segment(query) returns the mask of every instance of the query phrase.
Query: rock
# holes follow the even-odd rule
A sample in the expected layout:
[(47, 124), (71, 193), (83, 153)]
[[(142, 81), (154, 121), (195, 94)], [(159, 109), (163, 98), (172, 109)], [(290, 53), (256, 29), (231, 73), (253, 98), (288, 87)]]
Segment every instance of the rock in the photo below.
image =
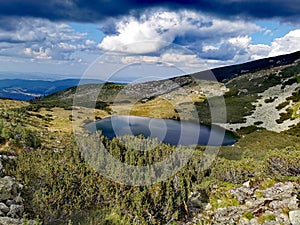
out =
[(8, 206), (10, 206), (17, 203), (13, 200), (10, 199), (6, 201), (6, 205)]
[(246, 187), (244, 186), (242, 186), (242, 187), (231, 190), (230, 193), (236, 196), (239, 202), (243, 203), (243, 202), (254, 194), (254, 190)]
[[(298, 193), (300, 186), (297, 182), (279, 182), (270, 187), (263, 189), (259, 189), (259, 183), (246, 182), (241, 186), (228, 191), (233, 197), (240, 201), (238, 206), (229, 206), (225, 208), (217, 208), (213, 210), (210, 208), (202, 208), (201, 214), (198, 214), (197, 219), (205, 224), (203, 221), (209, 221), (209, 224), (218, 225), (226, 225), (230, 224), (245, 225), (277, 225), (281, 224), (288, 225), (300, 225), (300, 218), (299, 199), (297, 199)], [(261, 222), (261, 218), (266, 218), (264, 222)], [(222, 202), (217, 200), (219, 204)], [(290, 211), (288, 216), (286, 213)]]
[(243, 186), (247, 188), (250, 188), (250, 181), (248, 181), (244, 183), (243, 182)]
[(288, 208), (291, 210), (294, 210), (299, 208), (299, 200), (297, 199), (297, 195), (296, 195), (294, 196), (290, 199), (290, 200), (288, 204)]
[(300, 225), (300, 210), (293, 210), (295, 211), (290, 211), (289, 214), (290, 221), (292, 225)]
[(12, 205), (10, 206), (10, 210), (7, 215), (8, 216), (14, 218), (22, 218), (22, 215), (24, 211), (24, 206), (22, 205)]
[(18, 194), (18, 190), (22, 188), (22, 185), (21, 185), (17, 182), (12, 177), (6, 176), (2, 178), (0, 178), (0, 201), (7, 200), (13, 198)]
[(12, 200), (17, 204), (22, 204), (24, 200), (23, 199), (20, 195), (20, 192), (17, 197), (16, 195), (16, 197)]
[(0, 225), (21, 225), (22, 223), (22, 221), (20, 220), (7, 217), (0, 217)]
[(3, 203), (0, 203), (0, 211), (5, 212), (3, 213), (8, 213), (10, 209), (8, 209), (10, 208)]
[(202, 208), (209, 202), (209, 198), (207, 194), (204, 190), (200, 190), (192, 193), (191, 194), (189, 198), (189, 203), (193, 206), (191, 207), (198, 208)]
[(289, 208), (288, 206), (291, 200), (289, 199), (285, 199), (281, 200), (276, 200), (272, 201), (269, 205), (270, 208), (274, 210), (278, 210), (284, 208)]
[(2, 176), (4, 171), (4, 167), (2, 163), (2, 160), (0, 158), (0, 175)]
[(286, 198), (288, 198), (295, 194), (295, 186), (292, 182), (282, 183), (280, 182), (271, 187), (264, 190), (263, 191), (263, 197), (267, 198), (271, 198), (279, 200)]

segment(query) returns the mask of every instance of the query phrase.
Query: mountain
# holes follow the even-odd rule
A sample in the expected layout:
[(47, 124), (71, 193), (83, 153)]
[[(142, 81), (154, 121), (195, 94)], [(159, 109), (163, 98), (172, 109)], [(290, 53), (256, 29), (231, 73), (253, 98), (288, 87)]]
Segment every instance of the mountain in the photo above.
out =
[(300, 51), (298, 51), (293, 53), (272, 57), (257, 60), (241, 64), (211, 69), (218, 81), (225, 81), (242, 74), (249, 73), (261, 70), (270, 69), (270, 68), (282, 66), (291, 64), (300, 59)]
[[(4, 79), (0, 81), (0, 98), (8, 98), (18, 100), (30, 100), (47, 95), (72, 87), (77, 86), (80, 80), (78, 79), (68, 79), (51, 81), (40, 79), (36, 80), (16, 79)], [(213, 69), (210, 71), (204, 71), (188, 75), (191, 77), (199, 79), (211, 79), (211, 71), (218, 81), (225, 82), (240, 75), (257, 71), (288, 65), (300, 59), (300, 51), (297, 52), (289, 54), (257, 60), (237, 65), (227, 66)], [(181, 84), (180, 78), (173, 78), (160, 81), (145, 82), (145, 87), (150, 83), (152, 87), (156, 87), (164, 83), (165, 81), (177, 79)], [(80, 82), (82, 84), (99, 84), (104, 82), (100, 80), (87, 79)], [(152, 93), (148, 93), (148, 97), (151, 97), (160, 93)], [(166, 85), (164, 92), (168, 92), (170, 88)], [(0, 73), (1, 77), (5, 77), (5, 76)], [(186, 77), (184, 75), (183, 81)], [(146, 88), (140, 87), (145, 90)], [(148, 88), (147, 92), (149, 92)]]
[[(226, 79), (213, 80), (208, 77), (209, 71), (163, 80), (128, 85), (111, 83), (74, 86), (31, 101), (17, 101), (0, 99), (0, 185), (3, 190), (0, 213), (0, 224), (23, 224), (25, 215), (27, 224), (35, 223), (28, 220), (37, 218), (47, 224), (187, 224), (297, 224), (300, 216), (300, 163), (300, 58), (286, 59), (281, 55), (282, 64), (272, 65), (269, 59), (245, 64), (252, 70), (247, 72), (239, 70), (245, 65), (234, 66), (220, 69)], [(234, 131), (236, 144), (215, 149), (208, 146), (171, 146), (140, 136), (125, 136), (110, 140), (97, 134), (82, 133), (73, 127), (83, 128), (85, 124), (107, 117), (118, 115), (129, 115), (182, 120), (193, 120), (192, 110), (196, 110), (200, 122), (211, 124), (211, 113), (224, 113), (217, 99), (223, 100), (226, 106), (225, 121), (213, 121), (218, 125)], [(174, 175), (152, 185), (132, 186), (107, 178), (101, 171), (107, 171), (109, 176), (123, 177), (130, 181), (141, 178), (151, 181), (174, 167)], [(161, 169), (155, 167), (148, 173), (136, 173), (132, 167), (146, 168), (157, 163), (163, 163), (165, 167)], [(178, 157), (173, 157), (176, 151), (184, 158), (192, 149), (192, 155), (182, 168), (178, 168)], [(156, 127), (159, 131), (165, 124), (150, 123), (149, 130)], [(130, 165), (129, 170), (115, 162), (119, 161), (126, 165)], [(18, 186), (24, 189), (12, 192)], [(257, 62), (267, 62), (263, 67)], [(112, 163), (106, 153), (113, 157)]]
[(68, 79), (52, 81), (40, 80), (34, 80), (12, 79), (5, 79), (0, 81), (0, 98), (7, 98), (17, 100), (22, 100), (26, 101), (35, 99), (35, 98), (51, 94), (70, 87), (77, 86), (80, 81), (82, 84), (95, 83), (103, 83), (103, 81), (99, 80), (88, 79), (84, 80), (76, 79)]

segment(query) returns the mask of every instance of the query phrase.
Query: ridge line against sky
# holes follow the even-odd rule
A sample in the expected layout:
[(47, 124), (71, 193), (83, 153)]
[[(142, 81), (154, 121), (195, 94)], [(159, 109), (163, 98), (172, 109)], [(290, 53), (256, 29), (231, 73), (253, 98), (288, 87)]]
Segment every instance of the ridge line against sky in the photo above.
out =
[[(98, 57), (110, 51), (120, 55), (116, 63), (128, 64), (141, 62), (159, 64), (164, 63), (169, 66), (184, 68), (184, 71), (195, 72), (203, 69), (235, 64), (272, 56), (294, 52), (300, 50), (300, 6), (299, 1), (287, 0), (283, 2), (276, 0), (271, 1), (259, 0), (207, 0), (197, 1), (193, 0), (183, 1), (125, 1), (107, 0), (103, 1), (61, 0), (38, 1), (32, 0), (12, 0), (8, 1), (0, 0), (0, 71), (10, 73), (41, 73), (58, 74), (68, 77), (80, 77), (92, 62)], [(161, 76), (167, 75), (161, 72)], [(170, 76), (178, 74), (167, 74)]]

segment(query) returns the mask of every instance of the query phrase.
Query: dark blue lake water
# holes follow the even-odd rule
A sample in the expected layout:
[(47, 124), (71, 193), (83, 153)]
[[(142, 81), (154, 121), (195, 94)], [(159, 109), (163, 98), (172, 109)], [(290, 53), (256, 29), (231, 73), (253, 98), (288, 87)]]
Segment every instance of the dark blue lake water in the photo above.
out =
[(184, 121), (179, 121), (167, 119), (162, 119), (134, 116), (115, 116), (107, 118), (86, 125), (86, 128), (91, 132), (95, 132), (96, 130), (102, 130), (102, 135), (106, 136), (109, 140), (117, 136), (130, 135), (137, 136), (141, 134), (145, 137), (149, 137), (156, 138), (164, 143), (175, 145), (208, 145), (212, 146), (225, 145), (233, 145), (236, 141), (233, 134), (218, 126), (212, 126), (212, 127)]

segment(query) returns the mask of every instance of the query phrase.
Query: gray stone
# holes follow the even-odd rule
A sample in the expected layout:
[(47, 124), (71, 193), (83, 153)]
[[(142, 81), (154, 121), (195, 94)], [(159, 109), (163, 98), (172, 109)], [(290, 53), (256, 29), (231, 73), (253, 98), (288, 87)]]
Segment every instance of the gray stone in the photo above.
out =
[(21, 225), (22, 223), (22, 221), (18, 219), (15, 219), (7, 217), (0, 217), (0, 225)]
[(8, 209), (10, 208), (3, 203), (0, 203), (0, 211), (5, 212), (3, 213), (8, 213), (10, 209)]
[(4, 171), (4, 167), (2, 163), (2, 160), (0, 158), (0, 175), (2, 176)]
[(10, 199), (6, 201), (6, 205), (8, 206), (10, 206), (17, 203), (13, 200)]
[(279, 200), (293, 196), (295, 193), (295, 185), (291, 182), (282, 183), (280, 182), (271, 187), (264, 190), (263, 191), (263, 197), (268, 198), (272, 198), (275, 200)]
[(20, 195), (19, 193), (13, 200), (16, 204), (22, 204), (24, 200), (23, 199)]
[(278, 209), (288, 208), (289, 202), (290, 204), (291, 199), (284, 199), (280, 200), (276, 200), (272, 201), (269, 205), (270, 208), (274, 210), (280, 210)]
[(0, 178), (0, 201), (7, 200), (13, 198), (18, 194), (18, 190), (22, 188), (22, 185), (21, 185), (17, 182), (12, 177), (6, 176), (2, 178)]
[(281, 224), (290, 225), (290, 221), (288, 215), (281, 213), (277, 216), (277, 220), (278, 218), (280, 222), (281, 220)]
[(299, 200), (297, 199), (297, 195), (296, 195), (294, 196), (290, 199), (290, 200), (288, 204), (288, 208), (291, 210), (295, 210), (299, 208), (298, 205), (299, 207)]
[(236, 196), (239, 202), (243, 203), (246, 199), (250, 198), (254, 193), (254, 190), (246, 187), (244, 186), (242, 187), (241, 187), (231, 190), (230, 193)]
[(289, 214), (290, 221), (292, 225), (300, 225), (300, 210), (293, 210), (295, 211), (290, 211)]
[(10, 206), (10, 210), (7, 215), (8, 216), (14, 218), (22, 218), (22, 215), (24, 211), (24, 206), (22, 205), (12, 205)]

